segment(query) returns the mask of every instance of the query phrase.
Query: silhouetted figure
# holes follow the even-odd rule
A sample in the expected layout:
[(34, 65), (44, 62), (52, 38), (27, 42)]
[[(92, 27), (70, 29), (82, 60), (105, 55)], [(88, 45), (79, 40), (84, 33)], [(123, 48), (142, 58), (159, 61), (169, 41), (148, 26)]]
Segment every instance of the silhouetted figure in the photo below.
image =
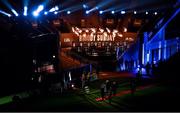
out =
[(112, 100), (112, 87), (110, 83), (110, 87), (108, 91), (108, 98), (110, 104)]
[(106, 88), (107, 92), (106, 90), (107, 96), (109, 92), (111, 87), (111, 84), (109, 80), (106, 80)]
[(115, 96), (117, 91), (117, 83), (114, 81), (112, 84), (112, 95)]
[(141, 83), (142, 76), (141, 69), (139, 69), (136, 75), (137, 83), (139, 86)]
[(152, 64), (152, 74), (155, 75), (155, 71), (156, 67), (154, 61)]
[(149, 61), (146, 65), (146, 72), (149, 77), (150, 74), (150, 65)]

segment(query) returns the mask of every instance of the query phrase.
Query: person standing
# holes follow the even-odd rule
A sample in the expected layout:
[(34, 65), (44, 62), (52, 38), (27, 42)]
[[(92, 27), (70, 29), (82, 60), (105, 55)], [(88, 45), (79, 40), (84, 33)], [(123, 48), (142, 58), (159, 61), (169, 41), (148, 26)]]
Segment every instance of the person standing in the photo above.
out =
[(149, 77), (150, 74), (150, 65), (149, 61), (146, 65), (146, 72)]
[(117, 91), (117, 83), (114, 81), (112, 84), (112, 95), (115, 96)]
[[(111, 84), (109, 80), (106, 80), (106, 85), (107, 93), (110, 91)], [(107, 94), (107, 95), (108, 95), (109, 94)]]

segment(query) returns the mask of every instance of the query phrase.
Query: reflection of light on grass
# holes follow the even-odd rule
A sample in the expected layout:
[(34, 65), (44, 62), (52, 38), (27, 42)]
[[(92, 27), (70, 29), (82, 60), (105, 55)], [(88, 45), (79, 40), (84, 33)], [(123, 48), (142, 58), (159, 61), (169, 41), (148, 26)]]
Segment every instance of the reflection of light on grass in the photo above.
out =
[[(12, 102), (12, 97), (14, 96), (10, 95), (12, 96), (7, 96), (0, 98), (0, 105), (6, 104)], [(25, 92), (24, 93), (20, 93), (16, 95), (18, 96), (22, 99), (29, 97), (29, 94)]]
[(6, 104), (12, 102), (12, 97), (11, 96), (8, 96), (0, 98), (0, 105)]

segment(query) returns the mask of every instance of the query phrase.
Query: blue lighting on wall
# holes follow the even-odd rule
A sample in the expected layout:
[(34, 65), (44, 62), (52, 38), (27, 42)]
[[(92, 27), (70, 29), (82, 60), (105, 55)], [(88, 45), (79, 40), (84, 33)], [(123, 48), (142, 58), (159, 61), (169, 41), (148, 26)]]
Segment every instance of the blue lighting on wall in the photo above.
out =
[(161, 42), (159, 42), (159, 47), (158, 56), (158, 60), (162, 59), (161, 58)]

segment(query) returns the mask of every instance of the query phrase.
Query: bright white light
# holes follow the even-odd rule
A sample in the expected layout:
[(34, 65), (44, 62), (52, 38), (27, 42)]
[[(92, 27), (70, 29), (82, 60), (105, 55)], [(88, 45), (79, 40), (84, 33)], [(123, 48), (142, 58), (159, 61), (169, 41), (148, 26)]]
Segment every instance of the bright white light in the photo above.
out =
[(9, 17), (13, 16), (11, 14), (7, 14), (8, 18)]
[(134, 10), (134, 14), (137, 14), (136, 10), (135, 12)]
[(67, 14), (70, 14), (71, 12), (72, 11), (67, 11)]
[(53, 12), (57, 9), (53, 8), (52, 8), (48, 11), (51, 12)]
[(147, 10), (146, 12), (146, 16), (148, 14)]
[(124, 27), (124, 32), (127, 32), (127, 28)]
[(23, 15), (26, 16), (27, 16), (27, 8), (28, 10), (27, 6), (24, 7), (24, 11)]
[(87, 33), (90, 31), (87, 29), (86, 32)]
[(111, 11), (112, 14), (116, 13), (114, 12), (116, 11)]
[(86, 14), (89, 14), (89, 11), (86, 11)]
[(44, 12), (45, 15), (49, 14), (47, 13), (49, 12)]
[(149, 62), (150, 54), (148, 52), (147, 57), (147, 62)]
[(39, 17), (39, 13), (36, 11), (34, 11), (33, 14), (33, 16), (37, 17), (38, 15)]
[(125, 11), (121, 11), (121, 14), (125, 14), (126, 12)]
[(83, 3), (83, 7), (84, 9), (88, 8), (88, 6), (84, 4)]
[(39, 5), (37, 11), (38, 13), (42, 11), (44, 8), (44, 6), (43, 5)]
[(54, 14), (58, 14), (59, 13), (55, 11)]
[(38, 15), (39, 17), (39, 13), (44, 9), (44, 6), (43, 5), (39, 5), (37, 9), (37, 11), (36, 9), (33, 13), (33, 16), (37, 17)]
[(0, 9), (0, 13), (5, 15), (9, 17), (11, 17), (11, 14), (9, 14), (1, 10)]
[(118, 34), (119, 37), (123, 37), (123, 35), (122, 34)]
[(55, 58), (55, 55), (53, 55), (53, 58)]
[(59, 7), (57, 6), (54, 7), (55, 10), (59, 10)]
[(153, 13), (156, 15), (157, 15), (157, 12)]
[(104, 13), (102, 12), (104, 11), (99, 11), (100, 14)]
[(15, 16), (19, 16), (19, 14), (13, 9), (10, 10), (14, 13)]
[(71, 72), (69, 72), (69, 80), (71, 81), (72, 80), (71, 76)]

